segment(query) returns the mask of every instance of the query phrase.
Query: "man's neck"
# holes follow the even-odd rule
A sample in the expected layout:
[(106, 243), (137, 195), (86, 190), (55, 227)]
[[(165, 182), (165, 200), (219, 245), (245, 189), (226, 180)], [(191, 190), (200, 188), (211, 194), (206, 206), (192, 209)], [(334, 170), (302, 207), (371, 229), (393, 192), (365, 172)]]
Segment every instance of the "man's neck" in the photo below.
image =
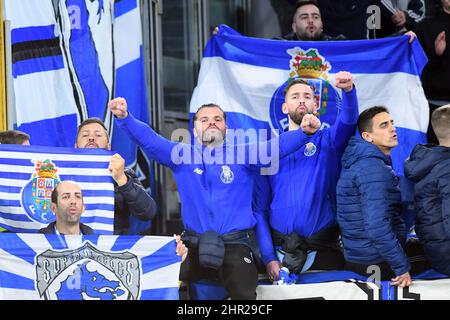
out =
[(56, 222), (56, 227), (57, 231), (61, 234), (68, 235), (79, 235), (80, 233), (80, 225), (79, 223), (75, 225), (64, 225), (60, 223)]
[(299, 125), (294, 122), (289, 118), (289, 131), (292, 131), (300, 129), (300, 125)]
[(392, 148), (380, 146), (377, 146), (380, 150), (385, 156), (390, 157), (390, 152)]

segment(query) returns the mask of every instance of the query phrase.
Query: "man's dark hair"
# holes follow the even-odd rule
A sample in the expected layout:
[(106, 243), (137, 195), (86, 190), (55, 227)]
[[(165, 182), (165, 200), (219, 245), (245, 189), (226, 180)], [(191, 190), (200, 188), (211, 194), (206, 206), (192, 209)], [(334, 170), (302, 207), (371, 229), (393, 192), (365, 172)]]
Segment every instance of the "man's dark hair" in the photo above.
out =
[(51, 203), (53, 203), (57, 204), (58, 202), (58, 192), (57, 187), (58, 189), (59, 184), (56, 184), (56, 185), (51, 194)]
[(103, 122), (103, 121), (99, 120), (101, 119), (95, 118), (89, 118), (85, 120), (78, 126), (78, 129), (76, 137), (77, 139), (80, 132), (83, 127), (89, 124), (95, 123), (101, 125), (105, 131), (109, 139), (108, 129), (107, 131), (107, 129)]
[(0, 132), (0, 143), (3, 144), (21, 144), (25, 142), (30, 140), (30, 136), (26, 133), (21, 131), (15, 130), (10, 130), (6, 131)]
[(431, 120), (432, 127), (438, 139), (446, 139), (450, 138), (450, 105), (446, 105), (438, 108), (432, 113)]
[(307, 5), (312, 5), (316, 6), (319, 10), (320, 12), (320, 8), (319, 4), (317, 0), (299, 0), (296, 5), (295, 9), (295, 13), (300, 7)]
[(286, 99), (286, 96), (291, 87), (295, 86), (293, 85), (301, 84), (308, 85), (306, 86), (310, 87), (314, 94), (314, 91), (310, 84), (305, 80), (301, 79), (295, 79), (291, 81), (290, 81), (286, 87), (285, 86), (284, 92), (284, 96)]
[(385, 107), (381, 106), (374, 106), (362, 112), (359, 116), (357, 124), (358, 130), (361, 135), (364, 132), (372, 132), (373, 130), (373, 119), (377, 114), (385, 112), (389, 114), (389, 110)]
[(224, 121), (226, 122), (226, 114), (223, 110), (219, 105), (212, 103), (208, 103), (210, 104), (205, 104), (198, 108), (195, 114), (194, 113), (193, 121), (196, 121), (199, 111), (205, 108), (218, 108), (223, 114)]

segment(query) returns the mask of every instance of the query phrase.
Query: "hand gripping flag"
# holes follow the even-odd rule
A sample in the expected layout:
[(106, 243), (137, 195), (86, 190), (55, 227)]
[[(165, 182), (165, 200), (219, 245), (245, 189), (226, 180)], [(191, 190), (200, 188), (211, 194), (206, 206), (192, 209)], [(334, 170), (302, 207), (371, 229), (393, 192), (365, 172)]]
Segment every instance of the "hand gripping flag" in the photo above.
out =
[(178, 282), (181, 258), (175, 252), (176, 246), (175, 239), (168, 237), (108, 236), (70, 236), (31, 234), (7, 234), (0, 234), (0, 300), (20, 300), (149, 300), (178, 299)]
[(201, 65), (198, 83), (193, 95), (190, 110), (192, 115), (200, 105), (211, 103), (219, 104), (227, 114), (227, 127), (233, 129), (265, 129), (277, 134), (285, 130), (288, 125), (287, 116), (282, 113), (281, 106), (284, 101), (283, 90), (291, 78), (303, 78), (313, 85), (323, 127), (333, 124), (340, 109), (341, 99), (339, 91), (333, 87), (335, 74), (340, 71), (350, 71), (354, 77), (361, 111), (373, 106), (380, 105), (388, 107), (396, 125), (400, 145), (392, 151), (392, 157), (396, 173), (403, 176), (403, 162), (416, 144), (425, 142), (428, 123), (428, 105), (420, 81), (420, 74), (427, 61), (426, 57), (417, 40), (409, 45), (407, 36), (374, 40), (346, 41), (322, 41), (306, 42), (260, 39), (243, 36), (227, 26), (221, 25), (218, 33), (208, 42)]
[(114, 222), (114, 187), (112, 178), (108, 168), (112, 153), (102, 149), (76, 149), (49, 147), (9, 145), (0, 144), (0, 226), (12, 232), (25, 232), (34, 233), (57, 219), (50, 208), (51, 194), (56, 185), (62, 181), (69, 180), (77, 182), (81, 188), (86, 209), (81, 218), (81, 222), (91, 227), (96, 234), (113, 234)]

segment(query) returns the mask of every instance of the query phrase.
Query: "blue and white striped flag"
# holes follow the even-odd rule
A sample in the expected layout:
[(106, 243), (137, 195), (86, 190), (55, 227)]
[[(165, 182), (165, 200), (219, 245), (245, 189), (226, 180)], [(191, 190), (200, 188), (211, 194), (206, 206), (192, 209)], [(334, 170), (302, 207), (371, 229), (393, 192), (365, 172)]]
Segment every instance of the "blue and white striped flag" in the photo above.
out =
[(260, 39), (243, 36), (225, 25), (220, 25), (219, 33), (208, 42), (201, 65), (199, 80), (191, 101), (191, 115), (204, 103), (218, 103), (227, 113), (227, 126), (232, 129), (239, 128), (267, 129), (277, 134), (288, 127), (287, 116), (282, 113), (281, 106), (284, 101), (283, 91), (289, 79), (300, 77), (308, 80), (315, 88), (316, 99), (324, 126), (332, 125), (340, 108), (340, 93), (333, 88), (335, 74), (340, 71), (350, 71), (354, 76), (361, 111), (376, 105), (382, 105), (388, 107), (396, 124), (400, 146), (394, 149), (392, 155), (396, 174), (403, 176), (403, 162), (416, 144), (425, 142), (428, 123), (428, 104), (421, 85), (420, 76), (427, 59), (417, 39), (410, 45), (407, 36), (374, 40), (348, 41), (324, 41), (306, 42)]
[(36, 300), (41, 299), (58, 300), (149, 300), (178, 299), (178, 282), (181, 258), (175, 254), (176, 245), (175, 240), (169, 237), (107, 236), (68, 236), (33, 234), (0, 234), (0, 300)]
[(55, 220), (55, 214), (50, 210), (51, 193), (56, 185), (61, 181), (70, 180), (77, 182), (81, 188), (86, 209), (81, 218), (81, 222), (91, 227), (96, 234), (113, 234), (114, 220), (114, 187), (112, 178), (108, 168), (112, 153), (102, 149), (78, 149), (32, 146), (8, 145), (0, 144), (0, 226), (14, 232), (36, 232)]

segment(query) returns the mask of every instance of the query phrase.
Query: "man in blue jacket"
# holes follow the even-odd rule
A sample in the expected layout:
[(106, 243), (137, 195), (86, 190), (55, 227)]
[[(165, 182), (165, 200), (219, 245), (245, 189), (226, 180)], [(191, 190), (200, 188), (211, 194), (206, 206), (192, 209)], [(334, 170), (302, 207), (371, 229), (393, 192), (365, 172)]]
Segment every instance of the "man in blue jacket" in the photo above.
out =
[[(256, 221), (251, 207), (254, 177), (262, 166), (267, 166), (302, 147), (308, 142), (309, 138), (304, 132), (310, 133), (320, 128), (320, 120), (309, 114), (302, 123), (302, 129), (264, 143), (257, 144), (235, 145), (226, 139), (226, 115), (218, 105), (212, 104), (203, 105), (197, 111), (194, 117), (194, 143), (180, 143), (163, 138), (151, 129), (148, 125), (137, 120), (128, 113), (126, 101), (121, 97), (110, 101), (109, 107), (118, 120), (118, 124), (136, 143), (140, 145), (149, 157), (172, 169), (177, 183), (182, 206), (181, 213), (185, 231), (183, 237), (190, 253), (182, 268), (180, 278), (184, 280), (193, 281), (217, 276), (226, 289), (231, 299), (256, 299), (257, 271), (253, 255), (256, 250), (254, 231)], [(268, 155), (268, 162), (255, 156), (262, 152)]]
[[(114, 235), (124, 235), (129, 234), (130, 219), (133, 217), (142, 221), (150, 221), (157, 213), (157, 207), (155, 201), (146, 191), (132, 169), (125, 169), (125, 160), (118, 154), (113, 154), (108, 168), (114, 181)], [(94, 118), (89, 118), (82, 122), (78, 128), (76, 140), (75, 148), (99, 148), (111, 150), (111, 145), (109, 142), (109, 136), (106, 128), (104, 124), (100, 119)]]
[(351, 138), (342, 158), (342, 171), (337, 186), (337, 218), (341, 231), (347, 269), (366, 276), (371, 275), (374, 265), (379, 267), (381, 280), (391, 280), (394, 286), (404, 287), (411, 285), (410, 268), (410, 263), (404, 250), (407, 230), (404, 222), (401, 217), (402, 209), (399, 181), (391, 167), (390, 150), (398, 145), (398, 141), (393, 121), (385, 107), (376, 106), (362, 112), (358, 120), (358, 130), (361, 136)]
[(407, 177), (415, 182), (414, 192), (415, 204), (415, 230), (424, 247), (425, 255), (433, 267), (440, 272), (450, 276), (450, 105), (446, 105), (435, 110), (432, 115), (431, 123), (439, 142), (439, 146), (431, 145), (417, 145), (413, 151), (410, 157), (405, 164), (405, 173)]
[[(258, 177), (255, 189), (254, 210), (258, 220), (257, 235), (263, 261), (270, 279), (277, 280), (281, 266), (287, 267), (289, 271), (296, 274), (310, 269), (323, 270), (335, 270), (343, 267), (342, 251), (339, 245), (339, 232), (335, 218), (335, 189), (339, 172), (339, 160), (351, 136), (355, 133), (358, 114), (358, 103), (351, 72), (337, 72), (335, 87), (342, 89), (342, 110), (333, 125), (316, 133), (304, 147), (281, 160), (279, 172), (275, 175)], [(304, 80), (293, 80), (285, 89), (285, 102), (282, 106), (284, 113), (288, 115), (289, 131), (281, 134), (281, 138), (286, 134), (297, 131), (305, 116), (316, 113), (318, 109), (312, 88)]]

